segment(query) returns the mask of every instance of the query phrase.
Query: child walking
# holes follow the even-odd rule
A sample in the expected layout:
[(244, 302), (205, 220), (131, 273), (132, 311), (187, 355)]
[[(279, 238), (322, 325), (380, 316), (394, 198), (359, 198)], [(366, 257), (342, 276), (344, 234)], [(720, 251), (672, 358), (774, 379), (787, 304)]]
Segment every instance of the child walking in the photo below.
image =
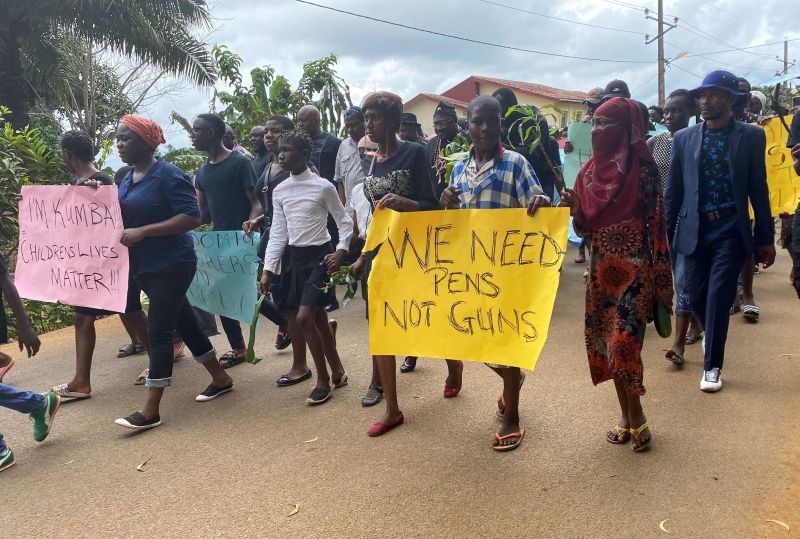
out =
[[(12, 409), (19, 412), (28, 414), (33, 422), (34, 432), (34, 439), (38, 442), (42, 442), (48, 435), (54, 418), (60, 404), (61, 397), (52, 392), (41, 394), (23, 390), (4, 384), (0, 383), (0, 406)], [(35, 355), (40, 347), (40, 340), (32, 328), (15, 286), (8, 274), (5, 262), (0, 255), (0, 288), (6, 297), (17, 322), (17, 330), (20, 351), (26, 348), (29, 357)], [(15, 464), (15, 456), (5, 442), (2, 433), (0, 433), (0, 472), (9, 468)], [(4, 354), (0, 353), (0, 360), (5, 360), (6, 365), (13, 365), (13, 360)]]
[[(347, 385), (348, 378), (336, 349), (335, 339), (329, 323), (325, 306), (331, 304), (334, 290), (322, 291), (329, 275), (338, 270), (350, 243), (353, 225), (339, 198), (336, 189), (331, 183), (310, 171), (307, 165), (313, 144), (309, 136), (302, 132), (291, 131), (280, 138), (278, 161), (283, 169), (290, 172), (290, 177), (277, 186), (273, 193), (273, 219), (268, 243), (264, 258), (264, 270), (259, 286), (261, 295), (268, 292), (273, 275), (281, 274), (281, 279), (289, 279), (277, 306), (279, 311), (288, 313), (290, 328), (299, 327), (311, 352), (317, 371), (317, 383), (306, 401), (310, 405), (319, 405), (329, 400), (333, 389)], [(327, 227), (328, 213), (334, 217), (340, 235), (335, 251)], [(280, 268), (284, 249), (288, 249), (288, 268)], [(331, 369), (330, 376), (327, 367), (328, 363)]]

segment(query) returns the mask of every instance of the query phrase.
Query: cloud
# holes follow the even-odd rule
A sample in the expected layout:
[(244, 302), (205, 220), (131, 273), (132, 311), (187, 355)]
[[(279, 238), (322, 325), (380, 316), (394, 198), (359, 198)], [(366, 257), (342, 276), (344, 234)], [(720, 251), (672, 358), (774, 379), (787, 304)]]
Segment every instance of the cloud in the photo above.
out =
[[(617, 77), (627, 81), (636, 98), (649, 104), (657, 100), (656, 44), (645, 45), (644, 34), (656, 34), (656, 22), (645, 19), (643, 11), (620, 5), (637, 3), (655, 10), (655, 0), (567, 0), (547, 4), (531, 1), (497, 0), (501, 4), (591, 24), (631, 30), (634, 34), (610, 31), (535, 16), (477, 0), (406, 0), (402, 2), (380, 2), (361, 0), (313, 0), (321, 4), (403, 24), (494, 43), (567, 55), (643, 61), (639, 64), (585, 61), (514, 51), (445, 38), (321, 9), (291, 0), (219, 1), (210, 5), (218, 26), (207, 41), (225, 45), (243, 57), (243, 71), (269, 64), (295, 84), (300, 77), (303, 63), (334, 52), (340, 57), (338, 70), (350, 86), (353, 100), (358, 103), (365, 94), (378, 89), (393, 91), (408, 100), (419, 92), (441, 92), (473, 74), (540, 83), (571, 90), (587, 90)], [(784, 2), (761, 0), (755, 10), (752, 3), (741, 0), (698, 2), (694, 0), (669, 1), (668, 15), (679, 17), (678, 27), (665, 35), (665, 56), (675, 59), (682, 51), (690, 54), (666, 69), (666, 90), (694, 87), (709, 70), (721, 67), (754, 80), (769, 78), (782, 65), (773, 58), (784, 50), (782, 44), (706, 57), (694, 55), (781, 40), (784, 35), (797, 36), (799, 31)], [(172, 109), (188, 117), (208, 109), (210, 91), (193, 88), (178, 99), (163, 100), (145, 111), (167, 128)], [(181, 128), (168, 128), (168, 140), (178, 147), (189, 143)], [(790, 44), (790, 52), (800, 47), (799, 41)], [(785, 13), (785, 17), (771, 17), (771, 13)]]

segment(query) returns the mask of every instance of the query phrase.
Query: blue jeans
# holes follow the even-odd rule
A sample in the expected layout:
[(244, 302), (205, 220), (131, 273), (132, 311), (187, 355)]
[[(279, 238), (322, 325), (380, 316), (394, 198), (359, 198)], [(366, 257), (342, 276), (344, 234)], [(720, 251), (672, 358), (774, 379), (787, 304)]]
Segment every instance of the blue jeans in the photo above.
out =
[[(45, 397), (38, 393), (21, 390), (12, 386), (0, 383), (0, 406), (8, 408), (23, 413), (29, 414), (42, 409), (45, 404)], [(0, 433), (0, 453), (4, 453), (7, 448), (3, 438), (2, 433)]]
[(675, 314), (679, 316), (693, 316), (693, 310), (684, 293), (685, 256), (678, 253), (672, 252), (672, 266), (674, 277), (674, 286), (677, 298), (677, 302), (675, 310)]

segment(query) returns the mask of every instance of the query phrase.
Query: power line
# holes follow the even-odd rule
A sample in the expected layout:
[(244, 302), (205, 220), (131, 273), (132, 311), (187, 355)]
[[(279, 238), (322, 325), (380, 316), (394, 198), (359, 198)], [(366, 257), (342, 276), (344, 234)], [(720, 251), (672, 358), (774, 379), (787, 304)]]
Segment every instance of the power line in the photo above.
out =
[[(753, 71), (758, 70), (768, 71), (772, 72), (775, 69), (761, 67), (743, 66), (727, 63), (715, 58), (712, 62), (731, 67)], [(664, 43), (680, 51), (686, 52), (688, 58), (695, 58), (701, 56), (697, 54), (687, 51), (683, 48), (677, 45), (672, 43), (665, 40)]]
[[(703, 53), (697, 53), (693, 56), (709, 56), (728, 52), (737, 51), (743, 49), (750, 49), (757, 48), (774, 45), (782, 44), (785, 42), (782, 40), (780, 41), (767, 43), (738, 48), (736, 49), (730, 49), (719, 51)], [(787, 39), (788, 42), (799, 41), (800, 37), (797, 38)]]
[(693, 72), (687, 70), (673, 63), (669, 63), (670, 67), (673, 67), (691, 75), (700, 79), (703, 79), (703, 76), (697, 74)]
[[(688, 32), (703, 38), (732, 48), (738, 51), (744, 52), (753, 56), (772, 59), (771, 56), (753, 52), (749, 50), (739, 47), (737, 47), (718, 38), (693, 25), (684, 19), (681, 19), (682, 25), (678, 26)], [(689, 30), (691, 29), (696, 31)]]
[(374, 17), (348, 11), (304, 0), (295, 0), (296, 2), (368, 20), (402, 28), (462, 41), (504, 49), (541, 55), (562, 58), (601, 62), (639, 64), (652, 64), (651, 60), (624, 60), (605, 58), (598, 58), (567, 55), (559, 53), (535, 50), (505, 45), (463, 37), (404, 24), (385, 20)]
[(550, 19), (588, 27), (637, 35), (643, 35), (642, 32), (619, 28), (603, 26), (554, 16), (524, 9), (488, 0), (478, 0), (478, 1), (512, 10)]

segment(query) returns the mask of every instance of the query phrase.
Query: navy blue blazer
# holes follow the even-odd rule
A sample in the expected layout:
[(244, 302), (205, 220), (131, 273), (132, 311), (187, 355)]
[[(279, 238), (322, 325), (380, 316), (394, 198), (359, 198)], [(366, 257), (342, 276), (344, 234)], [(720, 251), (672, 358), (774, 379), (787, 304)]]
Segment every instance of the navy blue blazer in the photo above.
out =
[[(730, 171), (739, 227), (745, 249), (748, 254), (753, 254), (756, 246), (772, 245), (774, 241), (774, 225), (770, 207), (765, 164), (766, 137), (763, 128), (734, 120), (729, 143), (729, 155)], [(672, 248), (681, 254), (690, 255), (696, 250), (700, 234), (699, 193), (701, 148), (704, 122), (677, 131), (673, 136), (669, 177), (664, 200), (668, 235)], [(751, 229), (748, 201), (752, 204), (756, 225)]]

